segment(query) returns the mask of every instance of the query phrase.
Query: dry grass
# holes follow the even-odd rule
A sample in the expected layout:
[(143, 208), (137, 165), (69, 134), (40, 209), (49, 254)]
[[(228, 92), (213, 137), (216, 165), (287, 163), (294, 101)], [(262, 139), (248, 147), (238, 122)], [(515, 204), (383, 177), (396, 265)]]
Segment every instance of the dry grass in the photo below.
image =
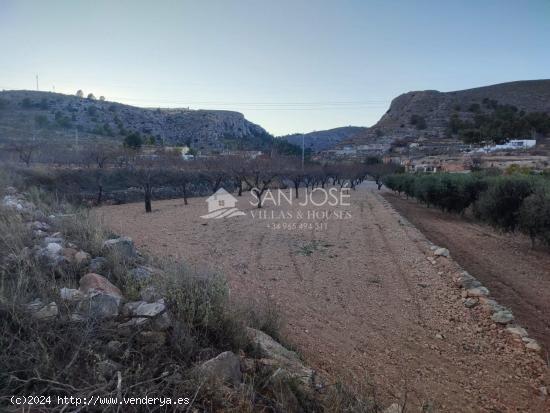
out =
[[(96, 395), (103, 397), (191, 397), (193, 407), (203, 411), (251, 412), (331, 412), (335, 411), (364, 412), (363, 405), (341, 386), (332, 386), (323, 395), (305, 392), (293, 380), (276, 378), (271, 370), (247, 373), (243, 385), (237, 388), (230, 388), (215, 382), (205, 382), (192, 371), (195, 364), (229, 349), (239, 354), (249, 346), (244, 327), (249, 326), (260, 329), (280, 340), (282, 321), (276, 307), (270, 300), (235, 303), (231, 301), (226, 281), (222, 274), (193, 270), (180, 263), (145, 257), (136, 258), (139, 263), (149, 263), (162, 270), (163, 276), (154, 278), (152, 284), (165, 298), (174, 323), (158, 343), (146, 340), (139, 330), (128, 332), (118, 328), (116, 321), (90, 321), (77, 323), (69, 321), (72, 305), (62, 303), (58, 296), (60, 287), (75, 287), (85, 269), (68, 266), (62, 269), (47, 269), (34, 259), (30, 249), (33, 245), (31, 233), (19, 215), (8, 210), (0, 209), (0, 349), (0, 407), (9, 405), (9, 395), (35, 395), (89, 397)], [(111, 235), (87, 210), (72, 207), (41, 191), (31, 190), (27, 198), (47, 213), (60, 212), (71, 215), (54, 222), (55, 230), (61, 231), (67, 239), (95, 256), (102, 254), (107, 260), (105, 276), (121, 289), (127, 299), (136, 299), (143, 285), (129, 276), (129, 271), (137, 262), (103, 251), (102, 242)], [(57, 301), (60, 315), (52, 320), (38, 320), (29, 315), (23, 304), (40, 297), (43, 302)], [(125, 406), (123, 410), (113, 406), (100, 411), (174, 411), (160, 406)], [(62, 411), (63, 406), (51, 406), (43, 411)], [(114, 363), (113, 370), (100, 368), (107, 363)]]

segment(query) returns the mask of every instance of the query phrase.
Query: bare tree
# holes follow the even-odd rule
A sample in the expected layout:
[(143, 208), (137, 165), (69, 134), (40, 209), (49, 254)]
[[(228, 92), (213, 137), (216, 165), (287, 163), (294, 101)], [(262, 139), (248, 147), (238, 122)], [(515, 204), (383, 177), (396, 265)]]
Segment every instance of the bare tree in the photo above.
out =
[(276, 177), (280, 174), (283, 164), (275, 159), (269, 159), (257, 158), (249, 162), (247, 174), (244, 179), (251, 189), (251, 191), (256, 197), (258, 201), (257, 204), (257, 208), (262, 208), (262, 196)]
[(221, 187), (222, 182), (228, 175), (227, 170), (227, 166), (225, 160), (221, 158), (213, 158), (202, 161), (201, 167), (203, 178), (208, 182), (213, 194)]
[(116, 150), (112, 145), (104, 144), (97, 144), (90, 148), (86, 148), (86, 157), (92, 161), (99, 169), (103, 169), (109, 161), (113, 159), (117, 155), (121, 154), (121, 150)]
[(11, 145), (11, 150), (17, 153), (20, 161), (24, 163), (27, 167), (30, 166), (33, 156), (38, 148), (38, 144), (33, 142), (18, 142)]
[(138, 186), (139, 186), (143, 189), (145, 210), (147, 214), (152, 212), (152, 200), (153, 188), (161, 183), (161, 181), (166, 171), (161, 168), (161, 162), (157, 159), (141, 159), (136, 161), (132, 168), (133, 176)]

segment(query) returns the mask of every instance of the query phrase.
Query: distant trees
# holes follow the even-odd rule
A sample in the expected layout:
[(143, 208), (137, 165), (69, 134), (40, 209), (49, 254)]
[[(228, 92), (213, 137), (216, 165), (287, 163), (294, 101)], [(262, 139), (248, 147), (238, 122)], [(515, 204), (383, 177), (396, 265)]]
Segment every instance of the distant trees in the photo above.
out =
[(100, 96), (99, 99), (101, 101), (105, 101), (105, 97), (104, 96)]
[(140, 149), (143, 144), (143, 141), (141, 135), (137, 132), (132, 132), (127, 135), (124, 139), (123, 143), (125, 147), (133, 149)]
[(471, 208), (475, 217), (497, 228), (507, 231), (514, 231), (519, 230), (529, 236), (533, 244), (538, 240), (550, 246), (550, 183), (545, 177), (519, 174), (500, 176), (491, 176), (479, 173), (463, 174), (435, 173), (437, 174), (397, 174), (386, 176), (383, 181), (391, 189), (414, 197), (429, 206), (433, 205), (447, 212), (463, 213), (467, 208)]
[(84, 96), (84, 92), (80, 89), (76, 92), (76, 96), (80, 98), (83, 98)]
[(512, 139), (531, 136), (533, 132), (543, 135), (550, 135), (550, 117), (547, 113), (537, 112), (527, 113), (512, 105), (500, 104), (495, 100), (484, 98), (481, 105), (478, 103), (473, 103), (468, 107), (468, 111), (475, 115), (471, 118), (465, 120), (461, 119), (457, 113), (453, 113), (448, 121), (447, 128), (447, 136), (458, 136), (463, 142), (471, 144), (479, 144), (487, 142), (502, 143)]
[(94, 94), (93, 93), (89, 93), (87, 96), (87, 99), (92, 100), (96, 100), (96, 98)]

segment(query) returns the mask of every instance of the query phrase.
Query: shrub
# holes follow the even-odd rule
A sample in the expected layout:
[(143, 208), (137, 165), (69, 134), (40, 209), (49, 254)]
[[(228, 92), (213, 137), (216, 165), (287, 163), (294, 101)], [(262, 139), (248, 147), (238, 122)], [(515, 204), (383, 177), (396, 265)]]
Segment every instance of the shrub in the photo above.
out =
[(143, 141), (142, 138), (138, 132), (134, 132), (127, 135), (124, 140), (124, 146), (134, 149), (139, 149), (143, 145)]
[(194, 333), (198, 340), (213, 344), (219, 348), (228, 348), (236, 350), (246, 345), (247, 341), (245, 334), (244, 322), (236, 317), (236, 313), (229, 307), (229, 290), (225, 278), (216, 273), (192, 271), (184, 265), (176, 263), (168, 263), (165, 268), (166, 273), (159, 288), (164, 292), (168, 306), (177, 320), (184, 324), (185, 328)]
[(534, 193), (525, 198), (519, 212), (519, 228), (530, 237), (533, 245), (535, 244), (535, 240), (539, 239), (543, 244), (550, 245), (550, 191), (548, 186), (540, 186), (535, 189)]
[(499, 227), (507, 231), (512, 231), (517, 228), (519, 221), (519, 213), (523, 200), (533, 192), (533, 181), (529, 177), (514, 176), (510, 177), (500, 177), (492, 179), (489, 184), (487, 191), (483, 192), (479, 199), (474, 205), (474, 212), (477, 217), (486, 221), (495, 227)]

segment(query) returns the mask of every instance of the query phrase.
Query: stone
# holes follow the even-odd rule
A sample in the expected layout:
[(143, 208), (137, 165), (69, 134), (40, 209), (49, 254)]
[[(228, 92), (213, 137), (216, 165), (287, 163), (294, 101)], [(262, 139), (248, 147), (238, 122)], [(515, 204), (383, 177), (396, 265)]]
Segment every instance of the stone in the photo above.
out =
[(160, 330), (164, 330), (171, 326), (171, 321), (169, 316), (166, 311), (166, 306), (164, 300), (162, 299), (153, 303), (149, 303), (142, 301), (126, 303), (123, 308), (123, 314), (132, 317), (129, 321), (120, 325), (121, 328), (142, 325), (150, 321), (154, 327)]
[(527, 332), (524, 328), (517, 326), (508, 326), (506, 329), (509, 333), (515, 336), (521, 337), (527, 337), (528, 333)]
[(34, 230), (33, 232), (33, 236), (36, 238), (45, 238), (47, 236), (47, 232), (45, 232), (41, 230)]
[(450, 255), (450, 253), (448, 249), (444, 248), (438, 248), (434, 250), (434, 255), (437, 256), (449, 257)]
[(441, 340), (445, 339), (444, 338), (444, 337), (443, 335), (438, 333), (438, 334), (435, 335), (435, 338)]
[(472, 308), (479, 304), (479, 300), (475, 298), (468, 298), (464, 300), (464, 306), (467, 308)]
[(242, 373), (240, 369), (240, 358), (230, 351), (226, 351), (211, 359), (201, 364), (198, 369), (202, 376), (204, 376), (210, 379), (219, 380), (225, 383), (229, 383), (235, 386), (239, 385), (242, 379)]
[(91, 255), (88, 253), (84, 251), (80, 250), (74, 256), (74, 260), (77, 265), (82, 266), (86, 265), (91, 259)]
[(118, 288), (111, 283), (104, 277), (98, 274), (92, 273), (88, 273), (81, 278), (79, 292), (84, 295), (84, 299), (80, 301), (77, 310), (78, 314), (86, 318), (94, 318), (103, 319), (116, 317), (119, 313), (119, 307), (122, 300), (122, 294)]
[(526, 349), (527, 349), (534, 352), (540, 352), (542, 349), (538, 342), (534, 339), (525, 337), (522, 340), (526, 343), (525, 345)]
[(129, 274), (132, 279), (136, 281), (141, 282), (148, 281), (152, 276), (154, 270), (150, 267), (144, 266), (140, 266), (131, 270), (130, 270)]
[(123, 258), (134, 258), (137, 254), (132, 239), (128, 237), (122, 237), (114, 239), (109, 239), (103, 243), (103, 248), (109, 252), (113, 252), (119, 255)]
[(46, 251), (47, 253), (53, 255), (60, 254), (63, 248), (59, 243), (53, 242), (49, 242), (48, 244), (47, 242)]
[(162, 298), (162, 297), (155, 287), (156, 286), (150, 285), (141, 289), (140, 294), (140, 299), (144, 301), (150, 303), (158, 300)]
[(54, 302), (50, 302), (50, 303), (44, 306), (37, 311), (33, 312), (33, 317), (37, 319), (42, 320), (54, 318), (58, 315), (58, 308), (56, 303)]
[(90, 272), (95, 273), (99, 273), (103, 272), (106, 268), (107, 263), (107, 259), (103, 257), (96, 257), (90, 260), (89, 268)]
[(485, 296), (489, 295), (489, 291), (486, 287), (480, 286), (479, 287), (471, 288), (466, 291), (467, 298), (468, 297), (478, 297)]
[(62, 288), (60, 290), (60, 296), (62, 300), (69, 301), (78, 301), (84, 298), (84, 295), (78, 289)]
[(457, 281), (458, 286), (459, 286), (465, 289), (470, 289), (482, 286), (482, 284), (476, 279), (468, 273), (464, 271), (460, 276)]
[(31, 223), (30, 228), (37, 231), (41, 231), (45, 232), (50, 230), (50, 225), (46, 224), (48, 223), (37, 221), (35, 221)]
[(79, 282), (80, 287), (79, 290), (84, 294), (88, 294), (93, 291), (112, 295), (121, 299), (122, 295), (121, 291), (108, 280), (104, 277), (98, 274), (92, 273), (88, 273), (82, 277)]
[(76, 320), (79, 317), (85, 319), (107, 319), (116, 317), (119, 313), (119, 309), (121, 298), (108, 294), (98, 292), (89, 294), (82, 300), (78, 303)]
[(382, 412), (385, 413), (401, 413), (403, 412), (403, 408), (397, 403), (393, 403)]
[(41, 299), (39, 298), (37, 298), (35, 299), (26, 305), (27, 310), (33, 312), (37, 311), (43, 307), (44, 305)]
[(122, 315), (127, 316), (133, 316), (135, 311), (140, 305), (146, 303), (143, 301), (131, 301), (133, 302), (129, 302), (125, 303), (122, 309)]
[(62, 237), (54, 236), (48, 236), (43, 239), (43, 245), (47, 246), (50, 243), (54, 243), (59, 244), (62, 246), (64, 242), (64, 240)]
[(507, 324), (514, 320), (514, 317), (512, 313), (508, 311), (504, 310), (504, 311), (495, 312), (491, 317), (494, 322), (500, 324)]
[(315, 380), (317, 376), (313, 370), (303, 364), (296, 353), (285, 348), (271, 337), (262, 331), (247, 327), (246, 331), (252, 345), (261, 356), (269, 360), (272, 365), (280, 369), (284, 370), (289, 377), (298, 379), (300, 382), (308, 387), (312, 387), (316, 385)]
[(77, 250), (73, 248), (63, 248), (61, 252), (61, 253), (69, 263), (74, 263), (75, 261), (75, 256), (77, 252)]

